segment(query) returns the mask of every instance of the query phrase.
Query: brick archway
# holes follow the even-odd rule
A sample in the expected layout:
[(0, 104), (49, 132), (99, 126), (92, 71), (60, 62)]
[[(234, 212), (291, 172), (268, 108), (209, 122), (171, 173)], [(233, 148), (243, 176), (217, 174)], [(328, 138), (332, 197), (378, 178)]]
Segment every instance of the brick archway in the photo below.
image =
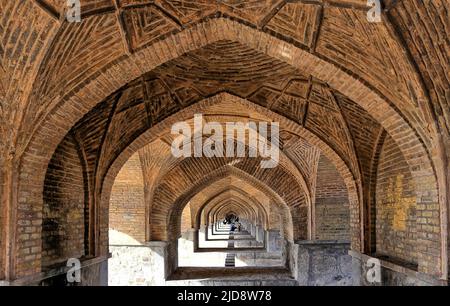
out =
[[(244, 201), (240, 198), (230, 197), (229, 201), (230, 200), (236, 200), (231, 205), (228, 201), (228, 199), (222, 199), (214, 198), (208, 203), (212, 206), (206, 213), (208, 222), (207, 220), (206, 226), (208, 227), (212, 225), (220, 219), (218, 218), (223, 218), (227, 215), (232, 213), (237, 216), (241, 218), (245, 218), (252, 221), (256, 221), (257, 217), (256, 211), (248, 201)], [(240, 204), (237, 200), (244, 202)], [(222, 209), (226, 209), (226, 212), (222, 211)]]
[[(200, 182), (200, 185), (193, 186), (192, 190), (188, 191), (186, 196), (184, 196), (174, 204), (176, 211), (181, 211), (189, 200), (196, 194), (198, 193), (198, 190), (206, 189), (206, 184), (210, 185), (225, 178), (232, 177), (242, 178), (246, 184), (267, 195), (278, 207), (282, 207), (285, 215), (285, 221), (284, 223), (285, 229), (292, 241), (292, 231), (293, 226), (291, 213), (285, 201), (274, 191), (270, 187), (254, 178), (254, 177), (247, 173), (231, 166), (225, 166), (227, 167), (217, 169), (215, 172), (207, 176), (204, 182)], [(230, 189), (227, 188), (226, 190), (222, 190), (213, 195), (203, 204), (198, 209), (198, 213), (196, 217), (196, 224), (199, 225), (201, 224), (200, 220), (202, 211), (208, 207), (208, 205), (213, 204), (205, 216), (207, 221), (210, 214), (218, 203), (213, 202), (222, 194)], [(250, 198), (249, 201), (254, 204), (258, 209), (264, 213), (264, 223), (269, 224), (268, 214), (265, 207), (255, 199)], [(179, 214), (173, 214), (172, 212), (169, 223), (173, 225), (179, 223)], [(230, 190), (236, 190), (247, 198), (250, 196), (235, 187)]]
[[(35, 170), (45, 168), (57, 146), (74, 123), (82, 117), (84, 113), (118, 88), (154, 67), (191, 50), (195, 50), (208, 43), (222, 39), (236, 40), (284, 61), (309, 73), (355, 101), (375, 118), (397, 142), (402, 152), (411, 168), (418, 187), (418, 198), (433, 190), (437, 191), (432, 200), (441, 205), (436, 210), (440, 217), (441, 229), (440, 241), (423, 241), (427, 248), (441, 248), (441, 258), (423, 258), (423, 260), (440, 261), (441, 273), (446, 274), (446, 263), (441, 259), (446, 258), (447, 249), (445, 232), (447, 223), (445, 189), (442, 184), (445, 180), (437, 179), (428, 153), (417, 134), (407, 121), (385, 100), (359, 80), (337, 67), (287, 43), (233, 21), (221, 18), (208, 21), (155, 44), (132, 55), (125, 60), (116, 64), (87, 84), (82, 89), (58, 104), (58, 108), (53, 109), (43, 124), (38, 127), (22, 158), (21, 170), (23, 174), (19, 184), (19, 198), (29, 198), (28, 203), (38, 207), (42, 199), (29, 197), (29, 190), (33, 194), (40, 194), (45, 173), (36, 174)], [(179, 37), (190, 36), (192, 44), (186, 45), (176, 43)], [(171, 54), (151, 53), (167, 47)], [(122, 74), (130, 65), (139, 68), (130, 73)], [(30, 209), (18, 212), (17, 219), (21, 219)], [(435, 168), (439, 179), (444, 175), (439, 168)], [(358, 249), (362, 248), (361, 242), (355, 241)], [(362, 219), (363, 212), (359, 211), (357, 218)], [(75, 110), (70, 114), (66, 113), (68, 109)], [(22, 268), (18, 275), (26, 273)], [(21, 248), (18, 241), (16, 252)], [(364, 230), (360, 229), (360, 238)], [(31, 173), (36, 176), (30, 178)], [(142, 64), (137, 67), (137, 62)], [(146, 67), (145, 71), (141, 67)], [(47, 140), (51, 137), (51, 142)]]
[[(176, 228), (179, 223), (171, 217), (172, 213), (175, 216), (180, 215), (187, 201), (196, 194), (202, 191), (206, 185), (214, 183), (217, 175), (221, 178), (231, 172), (246, 180), (252, 177), (252, 181), (258, 180), (269, 187), (280, 196), (289, 207), (293, 216), (299, 221), (299, 227), (294, 228), (296, 239), (307, 239), (308, 226), (307, 225), (307, 203), (303, 192), (300, 185), (296, 184), (291, 174), (280, 166), (273, 171), (251, 171), (257, 167), (253, 160), (248, 159), (243, 161), (237, 166), (230, 166), (223, 162), (225, 161), (218, 158), (217, 165), (200, 168), (200, 163), (195, 163), (197, 160), (192, 161), (192, 167), (198, 167), (197, 173), (191, 175), (175, 171), (180, 182), (190, 182), (186, 190), (182, 189), (166, 188), (166, 184), (161, 183), (159, 189), (155, 193), (155, 202), (152, 208), (152, 212), (150, 222), (152, 228), (151, 237), (154, 240), (167, 240), (174, 231), (170, 229)], [(276, 175), (280, 176), (285, 175), (285, 184), (274, 184), (268, 179)], [(189, 167), (190, 161), (183, 166)], [(286, 186), (291, 186), (290, 190), (286, 190)], [(166, 226), (165, 232), (160, 230)]]
[[(169, 117), (140, 136), (116, 159), (106, 175), (103, 183), (100, 208), (100, 222), (104, 225), (100, 226), (102, 230), (99, 239), (101, 241), (107, 240), (107, 232), (108, 226), (104, 223), (108, 216), (109, 196), (111, 187), (117, 174), (129, 158), (142, 147), (151, 142), (167, 131), (174, 123), (192, 118), (196, 113), (200, 113), (208, 107), (218, 104), (225, 100), (230, 100), (234, 103), (242, 104), (249, 108), (268, 116), (275, 121), (280, 122), (280, 127), (292, 133), (301, 137), (311, 144), (316, 146), (333, 162), (343, 178), (348, 190), (350, 204), (354, 212), (352, 218), (355, 218), (352, 223), (353, 229), (353, 242), (355, 245), (355, 249), (359, 248), (361, 239), (360, 232), (359, 212), (360, 210), (358, 190), (356, 181), (348, 167), (335, 151), (319, 138), (307, 130), (299, 126), (294, 122), (284, 117), (255, 104), (238, 97), (224, 93), (197, 103), (184, 109), (173, 116)], [(105, 250), (99, 253), (105, 253), (107, 244), (100, 243), (100, 248)]]
[[(196, 222), (196, 228), (198, 229), (202, 223), (204, 226), (216, 205), (220, 204), (220, 202), (216, 203), (221, 198), (225, 192), (234, 191), (241, 195), (242, 199), (241, 200), (245, 203), (249, 203), (248, 207), (252, 208), (252, 212), (256, 212), (253, 206), (259, 208), (264, 214), (264, 223), (269, 224), (268, 215), (265, 209), (261, 203), (254, 197), (247, 194), (241, 189), (233, 186), (220, 191), (215, 194), (198, 208), (197, 214), (195, 218)], [(202, 214), (205, 220), (201, 221)], [(205, 213), (203, 213), (207, 208), (209, 210)]]

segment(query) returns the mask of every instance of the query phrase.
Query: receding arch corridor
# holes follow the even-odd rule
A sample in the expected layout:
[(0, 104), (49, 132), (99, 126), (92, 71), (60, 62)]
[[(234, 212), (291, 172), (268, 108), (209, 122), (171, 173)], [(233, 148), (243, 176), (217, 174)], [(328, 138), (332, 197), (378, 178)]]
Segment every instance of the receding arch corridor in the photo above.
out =
[[(379, 18), (371, 19), (367, 0), (197, 0), (80, 0), (79, 20), (68, 20), (65, 0), (0, 0), (0, 285), (256, 285), (358, 285), (448, 285), (449, 274), (450, 166), (449, 15), (445, 0), (380, 0)], [(79, 279), (66, 278), (70, 262), (79, 268)]]

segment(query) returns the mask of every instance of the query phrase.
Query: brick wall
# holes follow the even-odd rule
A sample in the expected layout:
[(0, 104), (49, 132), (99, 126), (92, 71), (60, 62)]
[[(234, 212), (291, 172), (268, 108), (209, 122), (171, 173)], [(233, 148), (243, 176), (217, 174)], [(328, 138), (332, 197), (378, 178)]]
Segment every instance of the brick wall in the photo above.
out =
[(350, 219), (348, 193), (344, 181), (335, 167), (325, 156), (320, 156), (317, 174), (315, 211), (316, 219), (316, 239), (323, 240), (350, 240), (350, 228), (349, 217)]
[[(84, 245), (85, 237), (85, 194), (83, 174), (83, 169), (76, 145), (72, 138), (68, 136), (62, 142), (57, 149), (52, 158), (47, 171), (45, 180), (42, 231), (42, 264), (43, 268), (53, 264), (64, 262), (69, 258), (78, 258), (84, 255), (85, 249)], [(28, 226), (32, 226), (31, 221), (21, 220), (23, 227), (23, 231), (19, 233), (25, 239), (28, 235), (31, 240), (34, 234), (28, 233)]]
[(192, 228), (192, 220), (191, 207), (190, 203), (187, 205), (186, 205), (183, 211), (181, 218), (181, 232), (182, 234), (186, 232), (188, 230)]
[[(145, 219), (144, 184), (141, 164), (139, 154), (134, 154), (123, 167), (116, 178), (112, 190), (110, 199), (109, 228), (130, 236), (140, 242), (145, 242)], [(114, 241), (109, 242), (114, 243)]]
[(308, 222), (308, 212), (307, 207), (303, 206), (299, 206), (301, 207), (294, 207), (290, 208), (292, 220), (293, 227), (294, 240), (306, 240), (308, 237), (308, 230), (307, 226)]
[[(0, 93), (6, 94), (2, 108), (2, 121), (13, 127), (12, 133), (7, 133), (8, 143), (28, 143), (28, 137), (33, 138), (21, 162), (23, 166), (19, 185), (21, 189), (19, 200), (12, 205), (17, 208), (17, 219), (11, 220), (23, 232), (29, 231), (28, 219), (40, 228), (42, 206), (42, 181), (50, 158), (60, 140), (68, 130), (86, 111), (119, 86), (140, 75), (143, 67), (150, 69), (177, 55), (219, 39), (239, 40), (294, 65), (307, 74), (314, 72), (315, 77), (322, 79), (372, 110), (375, 117), (389, 127), (389, 132), (402, 144), (404, 153), (415, 143), (424, 143), (431, 154), (435, 152), (435, 134), (431, 134), (433, 117), (424, 105), (432, 104), (440, 123), (448, 127), (448, 88), (446, 48), (435, 47), (448, 32), (445, 23), (447, 10), (431, 1), (404, 1), (393, 7), (386, 15), (392, 19), (392, 28), (379, 27), (371, 30), (374, 43), (369, 46), (366, 33), (369, 29), (361, 23), (364, 14), (351, 12), (349, 8), (325, 8), (323, 27), (316, 44), (311, 38), (316, 28), (310, 25), (312, 18), (305, 18), (297, 25), (291, 22), (283, 22), (284, 16), (293, 6), (305, 6), (300, 2), (282, 8), (268, 25), (274, 36), (287, 35), (285, 41), (278, 40), (269, 34), (258, 31), (256, 26), (248, 27), (231, 20), (211, 20), (199, 26), (188, 27), (186, 32), (159, 42), (160, 28), (141, 36), (143, 29), (126, 21), (125, 28), (130, 30), (131, 44), (125, 47), (133, 49), (157, 41), (154, 45), (141, 52), (131, 52), (132, 56), (116, 61), (124, 52), (116, 18), (98, 10), (100, 14), (84, 20), (82, 25), (69, 25), (58, 22), (58, 14), (41, 10), (38, 4), (44, 1), (0, 1), (2, 25), (9, 24), (2, 33), (3, 49), (7, 50), (1, 63), (2, 79), (0, 83)], [(254, 9), (254, 5), (233, 5), (234, 14), (252, 24), (268, 15), (267, 8)], [(410, 58), (417, 64), (433, 103), (417, 103), (422, 97), (414, 67), (410, 67)], [(322, 62), (285, 42), (297, 40), (321, 54)], [(428, 230), (429, 223), (417, 221), (423, 228), (424, 241), (437, 234), (439, 224)], [(425, 151), (410, 150), (409, 160), (415, 159), (422, 163), (428, 163)], [(29, 251), (31, 241), (18, 239), (16, 248), (22, 255)], [(25, 132), (23, 141), (13, 141), (16, 129)], [(17, 269), (21, 271), (24, 263), (35, 264), (34, 260), (20, 258)], [(414, 130), (397, 115), (390, 114), (396, 108), (403, 114)], [(432, 204), (423, 204), (425, 210), (430, 205), (436, 205), (435, 194), (425, 195)], [(367, 88), (375, 88), (388, 98), (384, 101)], [(439, 240), (433, 237), (431, 248), (439, 248)], [(389, 50), (385, 57), (378, 57), (380, 49)], [(203, 20), (200, 8), (194, 21)], [(146, 11), (136, 7), (138, 16), (142, 17)], [(432, 180), (432, 168), (417, 173), (426, 172)], [(309, 11), (301, 9), (292, 15), (304, 14)], [(355, 82), (359, 79), (365, 79), (370, 86), (364, 87), (365, 82)], [(339, 32), (350, 34), (336, 35), (336, 29), (347, 29)], [(33, 88), (37, 97), (28, 98)], [(63, 9), (55, 5), (56, 12), (63, 13)], [(21, 118), (25, 109), (30, 117)], [(403, 48), (411, 52), (410, 56), (405, 56)], [(61, 92), (67, 93), (64, 98), (57, 98)], [(435, 258), (429, 249), (422, 251)], [(415, 130), (424, 139), (416, 139)], [(438, 208), (432, 208), (432, 214), (439, 213)], [(338, 67), (344, 67), (348, 74), (343, 73)], [(18, 154), (24, 148), (13, 148)], [(167, 22), (168, 18), (160, 16), (162, 22)], [(417, 183), (418, 190), (423, 188), (423, 184)], [(391, 103), (395, 104), (394, 109), (386, 106)], [(33, 252), (36, 258), (40, 258), (39, 252)], [(108, 38), (97, 42), (96, 37)], [(392, 34), (398, 34), (398, 38), (392, 39)], [(361, 67), (373, 67), (376, 69), (361, 69)], [(440, 190), (440, 196), (449, 191)], [(66, 44), (70, 37), (74, 43)], [(23, 20), (31, 21), (24, 26)], [(394, 124), (397, 119), (402, 125)], [(419, 15), (421, 22), (415, 22)]]
[(385, 255), (397, 259), (401, 259), (413, 263), (417, 262), (415, 245), (416, 237), (416, 201), (415, 186), (408, 165), (405, 160), (399, 149), (391, 137), (387, 136), (381, 152), (378, 172), (376, 194), (376, 253), (380, 255)]

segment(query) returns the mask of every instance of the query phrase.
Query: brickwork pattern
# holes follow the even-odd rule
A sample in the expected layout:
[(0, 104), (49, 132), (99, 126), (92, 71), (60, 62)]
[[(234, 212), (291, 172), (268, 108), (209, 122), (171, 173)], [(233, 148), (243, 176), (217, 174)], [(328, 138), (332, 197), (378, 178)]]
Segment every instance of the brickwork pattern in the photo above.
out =
[(413, 263), (417, 263), (417, 237), (416, 220), (418, 217), (425, 218), (425, 223), (433, 226), (432, 212), (419, 212), (416, 208), (416, 196), (414, 182), (409, 171), (408, 166), (392, 138), (388, 137), (385, 141), (381, 152), (377, 182), (376, 222), (377, 244), (376, 253), (382, 255), (389, 256), (395, 259), (401, 259)]
[[(377, 166), (376, 161), (382, 133), (388, 133), (404, 157), (403, 180), (415, 188), (417, 253), (409, 257), (416, 258), (420, 271), (438, 277), (447, 277), (449, 172), (448, 163), (449, 102), (448, 15), (445, 0), (384, 1), (383, 23), (370, 25), (364, 18), (367, 9), (363, 0), (305, 1), (290, 3), (283, 1), (175, 1), (159, 0), (146, 3), (140, 1), (82, 0), (83, 21), (80, 25), (60, 21), (65, 8), (56, 0), (13, 1), (0, 0), (0, 107), (0, 143), (1, 229), (0, 277), (6, 272), (9, 279), (38, 273), (42, 270), (43, 220), (46, 206), (59, 197), (44, 197), (49, 166), (58, 156), (58, 149), (75, 139), (82, 170), (76, 169), (64, 159), (67, 178), (78, 178), (77, 187), (84, 186), (89, 192), (83, 207), (96, 207), (98, 214), (89, 211), (90, 224), (89, 243), (82, 243), (100, 251), (107, 242), (107, 208), (104, 204), (120, 164), (140, 148), (138, 137), (158, 123), (195, 102), (226, 90), (287, 118), (318, 136), (321, 150), (338, 157), (331, 159), (342, 175), (349, 193), (352, 249), (363, 250), (365, 238), (373, 233), (374, 207), (380, 197), (373, 188)], [(192, 58), (215, 64), (204, 71), (192, 65)], [(255, 71), (249, 71), (235, 65), (230, 69), (225, 65), (242, 61)], [(222, 80), (215, 73), (234, 70), (239, 77), (225, 74)], [(313, 184), (306, 179), (309, 189), (306, 193), (313, 193)], [(57, 186), (63, 195), (66, 181)], [(199, 80), (201, 87), (192, 86), (192, 80)], [(401, 208), (396, 218), (402, 219), (403, 213)], [(22, 232), (37, 238), (29, 240)], [(367, 126), (377, 127), (369, 132)], [(183, 77), (174, 79), (174, 73)], [(392, 186), (405, 185), (392, 182)], [(297, 214), (303, 219), (306, 213)]]
[(322, 155), (319, 160), (317, 173), (315, 199), (316, 239), (323, 240), (350, 240), (350, 218), (348, 194), (347, 189), (342, 178), (332, 163)]
[[(85, 214), (87, 209), (85, 205), (86, 194), (84, 176), (82, 163), (80, 159), (79, 150), (75, 141), (70, 138), (61, 143), (50, 163), (46, 176), (44, 194), (43, 193), (44, 203), (42, 215), (42, 267), (45, 268), (60, 263), (64, 263), (69, 258), (79, 258), (85, 254), (85, 237), (87, 225), (85, 222)], [(31, 250), (24, 249), (32, 257), (32, 252), (40, 249), (40, 246), (32, 246), (34, 241), (39, 241), (40, 236), (32, 231), (32, 225), (31, 221), (22, 221), (29, 227), (24, 227), (24, 232), (20, 233), (30, 246)]]
[(136, 154), (126, 163), (117, 177), (112, 189), (110, 202), (109, 227), (114, 230), (118, 231), (131, 237), (140, 242), (145, 242), (145, 215), (144, 186), (143, 173), (139, 154)]

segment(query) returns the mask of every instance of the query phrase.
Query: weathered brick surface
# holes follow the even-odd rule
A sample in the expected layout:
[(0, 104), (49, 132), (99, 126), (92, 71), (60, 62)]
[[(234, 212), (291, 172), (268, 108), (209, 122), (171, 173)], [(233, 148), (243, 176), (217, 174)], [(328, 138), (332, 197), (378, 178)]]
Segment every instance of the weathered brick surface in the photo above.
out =
[[(72, 137), (67, 137), (59, 146), (50, 163), (46, 175), (43, 198), (44, 200), (42, 222), (42, 269), (56, 264), (66, 262), (68, 258), (79, 258), (85, 254), (85, 233), (86, 229), (85, 220), (85, 204), (86, 194), (82, 163), (80, 159), (79, 150), (76, 143)], [(23, 220), (21, 224), (23, 226), (19, 232), (23, 240), (31, 246), (23, 249), (21, 256), (40, 252), (40, 247), (32, 246), (32, 241), (39, 241), (40, 235), (33, 229), (37, 221), (29, 221)]]
[(183, 211), (181, 218), (181, 233), (184, 233), (189, 230), (193, 228), (193, 221), (192, 216), (191, 205), (189, 204), (187, 205), (186, 205)]
[(316, 234), (316, 239), (323, 240), (350, 240), (350, 219), (348, 193), (344, 181), (334, 166), (329, 160), (322, 156), (319, 161), (318, 166), (316, 182), (315, 202)]
[[(376, 254), (389, 256), (395, 259), (401, 259), (413, 263), (417, 263), (417, 236), (416, 221), (417, 215), (415, 185), (407, 164), (398, 148), (395, 144), (392, 138), (388, 137), (385, 141), (381, 152), (377, 179), (376, 222)], [(425, 222), (431, 226), (436, 221), (432, 219), (434, 213), (425, 211), (420, 213), (423, 218), (429, 217)]]
[(109, 228), (121, 232), (140, 242), (145, 242), (145, 218), (144, 187), (143, 172), (139, 156), (137, 153), (127, 162), (119, 173), (112, 188), (110, 201), (109, 216)]
[[(363, 0), (346, 0), (288, 3), (273, 0), (261, 1), (177, 1), (159, 0), (149, 4), (138, 1), (82, 0), (83, 20), (81, 24), (61, 23), (64, 5), (56, 0), (18, 1), (0, 0), (0, 139), (1, 227), (0, 278), (7, 268), (8, 279), (39, 273), (45, 258), (42, 248), (47, 229), (42, 232), (44, 216), (55, 213), (46, 209), (50, 203), (69, 201), (44, 194), (53, 187), (63, 196), (68, 191), (67, 180), (76, 179), (72, 187), (90, 189), (82, 204), (90, 209), (80, 221), (88, 231), (82, 244), (95, 254), (106, 252), (108, 229), (108, 203), (115, 176), (129, 157), (156, 138), (157, 125), (174, 113), (181, 114), (186, 107), (224, 91), (254, 103), (245, 106), (272, 117), (283, 116), (285, 126), (328, 157), (342, 177), (348, 192), (352, 249), (368, 251), (379, 243), (375, 223), (379, 219), (375, 209), (380, 201), (394, 203), (388, 197), (389, 176), (404, 176), (415, 193), (416, 225), (408, 224), (409, 230), (416, 232), (417, 248), (408, 260), (417, 261), (420, 271), (439, 277), (447, 273), (449, 172), (448, 168), (449, 110), (448, 12), (445, 1), (385, 1), (382, 23), (369, 24), (365, 18), (366, 8)], [(288, 171), (304, 194), (305, 203), (315, 198), (315, 183), (308, 173), (314, 173), (314, 151), (302, 150), (286, 148)], [(71, 158), (60, 157), (65, 177), (52, 186), (50, 176), (60, 177), (50, 165), (61, 155), (75, 156), (59, 149), (67, 148), (70, 129), (76, 138), (81, 165), (73, 166)], [(402, 169), (391, 173), (380, 148), (387, 133), (403, 158)], [(308, 204), (299, 210), (292, 204), (292, 214), (296, 224), (313, 223), (308, 216)], [(152, 183), (159, 175), (144, 174), (147, 200), (153, 197)], [(276, 191), (294, 203), (296, 198), (287, 186), (277, 186)], [(306, 233), (303, 226), (295, 234), (301, 238)], [(406, 250), (397, 251), (406, 259)], [(401, 236), (402, 230), (395, 229), (395, 235)]]

